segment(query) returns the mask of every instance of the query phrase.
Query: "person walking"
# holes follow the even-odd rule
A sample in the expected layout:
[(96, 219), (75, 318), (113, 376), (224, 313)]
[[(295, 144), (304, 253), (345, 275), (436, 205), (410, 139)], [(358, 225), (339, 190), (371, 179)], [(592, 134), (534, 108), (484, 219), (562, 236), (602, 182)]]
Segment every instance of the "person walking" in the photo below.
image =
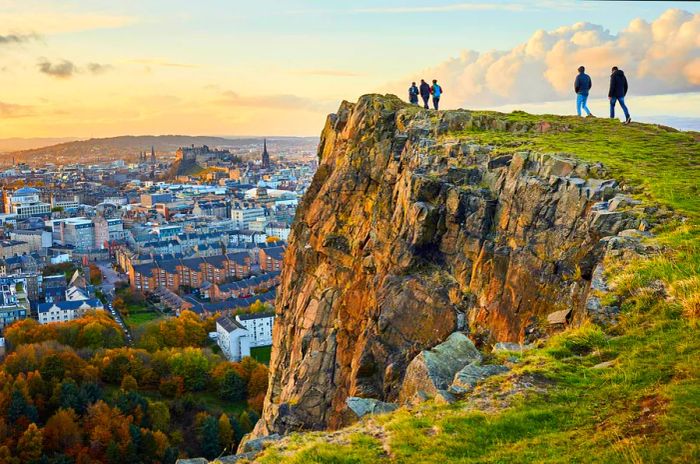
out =
[(610, 118), (615, 118), (615, 106), (618, 101), (624, 112), (625, 118), (624, 124), (629, 124), (632, 120), (624, 100), (624, 98), (628, 90), (628, 83), (623, 71), (619, 69), (616, 66), (612, 68), (612, 73), (610, 79), (610, 84), (608, 97), (610, 102)]
[(437, 84), (437, 80), (432, 80), (433, 84), (431, 87), (431, 93), (433, 96), (433, 105), (435, 110), (439, 110), (439, 104), (440, 98), (443, 92), (441, 86)]
[(590, 89), (592, 88), (592, 81), (589, 75), (585, 74), (585, 66), (580, 66), (578, 69), (579, 74), (577, 76), (574, 83), (574, 87), (577, 98), (577, 112), (578, 116), (581, 116), (581, 111), (583, 108), (589, 117), (593, 116), (587, 106), (587, 101)]
[(418, 105), (418, 100), (419, 90), (415, 82), (412, 82), (412, 84), (408, 91), (409, 99), (410, 104)]
[(431, 91), (431, 89), (429, 85), (425, 80), (421, 79), (421, 83), (419, 89), (420, 94), (423, 100), (425, 109), (429, 109), (429, 102)]

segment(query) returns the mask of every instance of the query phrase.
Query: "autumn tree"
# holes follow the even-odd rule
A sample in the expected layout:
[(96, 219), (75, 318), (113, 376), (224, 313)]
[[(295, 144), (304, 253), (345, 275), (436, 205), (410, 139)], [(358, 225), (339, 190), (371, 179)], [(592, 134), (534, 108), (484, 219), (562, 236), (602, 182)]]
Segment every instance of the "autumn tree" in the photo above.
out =
[(40, 431), (35, 423), (31, 423), (21, 436), (17, 444), (17, 454), (22, 463), (29, 463), (37, 460), (42, 456), (43, 440), (43, 435), (41, 429)]
[(233, 430), (230, 421), (228, 417), (225, 413), (222, 413), (218, 420), (219, 436), (220, 445), (225, 449), (229, 449), (233, 444), (233, 437), (234, 439)]
[(121, 383), (120, 388), (125, 391), (133, 391), (138, 390), (138, 384), (136, 380), (132, 375), (126, 374), (123, 378)]
[(47, 422), (44, 428), (44, 433), (45, 445), (48, 450), (56, 452), (66, 451), (82, 443), (82, 435), (77, 416), (72, 409), (59, 409)]

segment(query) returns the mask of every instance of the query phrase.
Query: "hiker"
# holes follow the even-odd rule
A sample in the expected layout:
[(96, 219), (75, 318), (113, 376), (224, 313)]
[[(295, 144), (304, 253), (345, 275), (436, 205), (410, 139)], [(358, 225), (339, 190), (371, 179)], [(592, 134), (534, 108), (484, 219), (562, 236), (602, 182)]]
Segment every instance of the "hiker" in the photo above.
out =
[(443, 92), (441, 86), (437, 84), (437, 80), (433, 79), (433, 84), (430, 89), (433, 96), (433, 101), (434, 109), (437, 110), (439, 109), (439, 104), (440, 98)]
[(419, 90), (424, 103), (424, 107), (425, 109), (429, 109), (429, 102), (431, 91), (429, 84), (422, 79), (421, 78), (421, 82)]
[(616, 67), (612, 67), (612, 73), (610, 79), (610, 84), (608, 97), (610, 102), (610, 118), (615, 118), (615, 106), (618, 101), (624, 112), (626, 118), (624, 124), (628, 124), (631, 122), (631, 118), (628, 109), (625, 104), (624, 99), (628, 90), (628, 84), (624, 72)]
[(578, 116), (581, 116), (581, 110), (584, 109), (589, 117), (593, 116), (587, 106), (587, 101), (590, 90), (592, 86), (592, 81), (589, 75), (585, 74), (585, 67), (581, 65), (578, 69), (579, 74), (577, 76), (574, 83), (574, 87), (577, 98), (576, 104)]
[(412, 84), (408, 91), (409, 99), (410, 104), (418, 105), (418, 100), (419, 90), (415, 82), (412, 82)]

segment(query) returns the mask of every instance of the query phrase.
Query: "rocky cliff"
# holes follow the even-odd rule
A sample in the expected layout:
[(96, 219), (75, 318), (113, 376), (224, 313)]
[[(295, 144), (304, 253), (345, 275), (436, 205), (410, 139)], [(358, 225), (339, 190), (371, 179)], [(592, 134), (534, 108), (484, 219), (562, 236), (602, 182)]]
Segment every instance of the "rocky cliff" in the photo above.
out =
[(586, 300), (594, 271), (604, 251), (602, 238), (640, 225), (640, 219), (624, 211), (627, 200), (619, 195), (617, 182), (607, 179), (601, 166), (582, 163), (554, 153), (510, 152), (471, 140), (469, 132), (487, 129), (496, 133), (513, 134), (567, 130), (566, 126), (502, 119), (493, 114), (464, 111), (432, 112), (409, 106), (392, 96), (368, 95), (353, 104), (344, 102), (337, 113), (328, 117), (319, 146), (320, 167), (298, 211), (285, 262), (278, 298), (269, 392), (254, 437), (303, 429), (337, 428), (352, 420), (345, 403), (348, 397), (375, 398), (384, 401), (397, 401), (409, 363), (422, 351), (443, 342), (455, 331), (465, 331), (479, 343), (531, 341), (548, 331), (547, 316), (556, 313), (555, 322), (574, 323), (586, 313)]

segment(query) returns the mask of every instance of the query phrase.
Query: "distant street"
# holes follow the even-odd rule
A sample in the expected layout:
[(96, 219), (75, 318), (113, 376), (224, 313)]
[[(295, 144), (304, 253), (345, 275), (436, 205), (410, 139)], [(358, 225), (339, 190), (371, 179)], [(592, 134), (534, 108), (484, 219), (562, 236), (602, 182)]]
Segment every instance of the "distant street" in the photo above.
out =
[(115, 296), (115, 288), (117, 283), (123, 280), (119, 274), (112, 268), (112, 263), (107, 261), (102, 261), (97, 263), (96, 263), (101, 271), (103, 279), (100, 287), (106, 300), (105, 308), (120, 326), (125, 334), (126, 340), (128, 345), (133, 345), (133, 340), (132, 335), (121, 314), (114, 308), (113, 303)]

